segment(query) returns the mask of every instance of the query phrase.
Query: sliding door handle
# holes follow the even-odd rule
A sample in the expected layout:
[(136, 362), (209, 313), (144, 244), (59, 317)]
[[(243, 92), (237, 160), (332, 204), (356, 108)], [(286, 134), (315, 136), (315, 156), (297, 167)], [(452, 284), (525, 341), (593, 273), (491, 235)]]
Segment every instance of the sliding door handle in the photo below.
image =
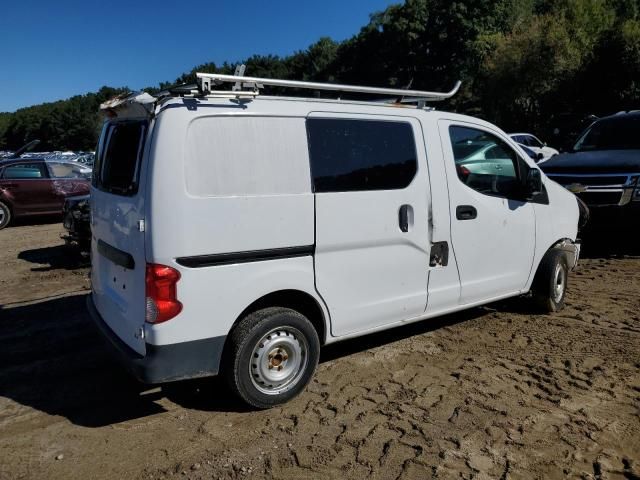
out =
[(410, 227), (413, 223), (413, 208), (409, 205), (405, 204), (400, 207), (399, 212), (398, 218), (400, 230), (405, 233), (408, 232)]

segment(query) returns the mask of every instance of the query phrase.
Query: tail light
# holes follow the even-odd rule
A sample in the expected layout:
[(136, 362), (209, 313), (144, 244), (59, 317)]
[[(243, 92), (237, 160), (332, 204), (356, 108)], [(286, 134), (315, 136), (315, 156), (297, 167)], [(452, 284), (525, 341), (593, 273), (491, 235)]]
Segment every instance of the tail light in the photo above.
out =
[(181, 312), (182, 308), (182, 303), (177, 300), (177, 283), (182, 275), (176, 270), (167, 266), (156, 264), (147, 264), (146, 269), (146, 307), (145, 320), (149, 323), (159, 323), (164, 322), (173, 318)]

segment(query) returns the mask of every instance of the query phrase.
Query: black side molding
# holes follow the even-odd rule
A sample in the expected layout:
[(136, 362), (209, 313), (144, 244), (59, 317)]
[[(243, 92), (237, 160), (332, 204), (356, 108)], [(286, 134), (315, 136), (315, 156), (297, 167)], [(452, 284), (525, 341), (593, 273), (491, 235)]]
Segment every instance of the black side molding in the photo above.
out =
[(133, 270), (135, 267), (135, 263), (134, 259), (130, 254), (116, 248), (101, 240), (98, 240), (97, 249), (99, 253), (110, 260), (117, 265), (121, 266), (127, 269)]
[(183, 266), (191, 268), (196, 268), (244, 263), (299, 257), (313, 255), (314, 251), (314, 245), (301, 246), (249, 251), (227, 253), (206, 255), (183, 257), (176, 258), (177, 263)]

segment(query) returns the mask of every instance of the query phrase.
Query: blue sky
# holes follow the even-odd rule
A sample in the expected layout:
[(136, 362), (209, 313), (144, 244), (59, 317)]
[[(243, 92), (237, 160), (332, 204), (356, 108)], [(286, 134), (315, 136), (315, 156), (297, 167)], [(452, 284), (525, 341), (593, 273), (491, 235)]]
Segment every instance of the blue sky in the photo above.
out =
[(140, 2), (116, 0), (86, 1), (56, 0), (11, 0), (0, 6), (0, 111), (13, 111), (19, 108), (97, 90), (101, 86), (127, 86), (134, 89), (172, 80), (195, 65), (210, 62), (236, 61), (254, 54), (272, 54), (285, 55), (305, 48), (322, 36), (343, 40), (357, 33), (369, 20), (369, 14), (402, 0), (325, 0), (317, 1), (270, 0), (202, 1), (196, 0)]

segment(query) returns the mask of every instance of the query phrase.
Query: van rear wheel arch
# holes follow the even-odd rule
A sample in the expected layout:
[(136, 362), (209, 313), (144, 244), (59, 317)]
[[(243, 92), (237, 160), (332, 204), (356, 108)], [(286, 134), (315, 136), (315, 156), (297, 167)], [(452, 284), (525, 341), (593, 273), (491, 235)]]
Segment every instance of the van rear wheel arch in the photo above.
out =
[(328, 331), (324, 313), (318, 301), (308, 293), (298, 290), (282, 290), (270, 293), (261, 297), (253, 302), (247, 307), (243, 311), (235, 320), (229, 332), (229, 337), (241, 321), (247, 316), (256, 311), (268, 308), (275, 307), (287, 308), (298, 312), (306, 317), (312, 324), (317, 332), (321, 345), (325, 344)]

